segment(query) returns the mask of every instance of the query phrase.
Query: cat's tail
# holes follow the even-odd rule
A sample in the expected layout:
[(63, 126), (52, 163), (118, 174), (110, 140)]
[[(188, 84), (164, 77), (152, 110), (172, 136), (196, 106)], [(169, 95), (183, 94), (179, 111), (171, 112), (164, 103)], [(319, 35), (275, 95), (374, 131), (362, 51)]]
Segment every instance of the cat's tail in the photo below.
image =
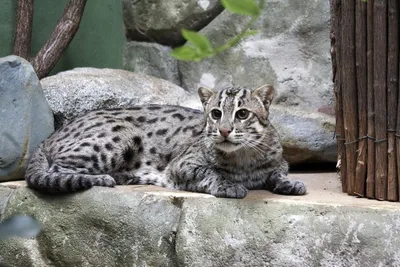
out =
[(45, 154), (43, 144), (43, 142), (35, 152), (29, 164), (25, 175), (25, 179), (27, 182), (28, 187), (42, 191), (52, 193), (61, 192), (68, 193), (88, 189), (94, 186), (107, 186), (111, 187), (115, 185), (115, 180), (110, 176), (106, 174), (104, 175), (94, 175), (74, 173), (73, 171), (67, 173), (63, 172), (59, 172), (59, 167), (50, 163)]

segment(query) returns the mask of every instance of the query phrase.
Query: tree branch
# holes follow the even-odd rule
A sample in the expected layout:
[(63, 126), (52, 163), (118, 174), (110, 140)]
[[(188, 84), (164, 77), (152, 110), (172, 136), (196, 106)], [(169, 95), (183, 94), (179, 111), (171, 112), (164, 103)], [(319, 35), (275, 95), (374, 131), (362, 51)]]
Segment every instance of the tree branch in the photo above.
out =
[(24, 58), (29, 61), (30, 57), (31, 39), (32, 32), (33, 12), (33, 4), (34, 0), (18, 0), (17, 3), (16, 29), (14, 40), (13, 54)]
[(72, 40), (77, 31), (79, 27), (80, 22), (87, 0), (69, 0), (64, 10), (62, 17), (57, 24), (50, 38), (40, 50), (31, 62), (39, 78), (42, 78), (48, 75), (55, 65), (60, 58), (64, 51)]

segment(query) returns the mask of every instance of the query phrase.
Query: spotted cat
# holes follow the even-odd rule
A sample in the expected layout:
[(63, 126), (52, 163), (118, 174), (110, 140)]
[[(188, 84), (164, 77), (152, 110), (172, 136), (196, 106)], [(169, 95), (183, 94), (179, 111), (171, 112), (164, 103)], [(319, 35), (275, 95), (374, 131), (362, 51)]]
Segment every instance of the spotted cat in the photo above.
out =
[(193, 109), (178, 106), (156, 105), (138, 106), (122, 109), (107, 109), (92, 111), (73, 120), (55, 132), (41, 144), (33, 156), (26, 173), (26, 179), (29, 187), (49, 192), (72, 192), (98, 186), (110, 186), (132, 184), (152, 184), (174, 189), (208, 193), (218, 197), (242, 198), (246, 196), (248, 189), (266, 189), (279, 194), (302, 195), (306, 193), (304, 182), (287, 179), (288, 165), (283, 158), (279, 136), (269, 120), (269, 108), (274, 95), (274, 87), (266, 85), (254, 90), (239, 88), (228, 88), (216, 92), (203, 87), (197, 90), (204, 108), (204, 113)]

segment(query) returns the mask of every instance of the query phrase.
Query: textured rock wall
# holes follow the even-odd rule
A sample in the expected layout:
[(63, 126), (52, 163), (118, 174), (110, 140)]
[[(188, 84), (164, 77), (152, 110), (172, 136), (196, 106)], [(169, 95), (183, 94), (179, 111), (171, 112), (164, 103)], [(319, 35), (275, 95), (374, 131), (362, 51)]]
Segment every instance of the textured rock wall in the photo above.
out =
[[(200, 85), (214, 88), (229, 86), (243, 86), (253, 88), (269, 83), (274, 84), (278, 92), (278, 96), (275, 101), (279, 105), (304, 109), (315, 112), (319, 110), (324, 110), (333, 103), (333, 95), (331, 77), (330, 46), (329, 34), (330, 30), (330, 12), (329, 1), (285, 0), (266, 0), (266, 6), (254, 27), (260, 31), (258, 35), (246, 39), (237, 46), (213, 58), (198, 62), (178, 62), (178, 69), (169, 56), (169, 48), (149, 43), (128, 42), (125, 48), (124, 61), (124, 68), (145, 73), (169, 80), (194, 93)], [(205, 35), (216, 45), (222, 44), (240, 32), (249, 21), (249, 17), (235, 15), (226, 10), (219, 14), (206, 26), (199, 31)], [(196, 8), (192, 10), (185, 10), (184, 15), (179, 13), (176, 9), (159, 7), (162, 1), (154, 1), (151, 8), (146, 9), (146, 18), (147, 27), (154, 28), (161, 22), (160, 17), (188, 16), (196, 12)], [(145, 11), (140, 5), (130, 5), (124, 4), (125, 18), (127, 13)], [(125, 28), (129, 29), (141, 24), (125, 19)], [(202, 1), (193, 1), (182, 1), (200, 9)], [(166, 72), (164, 62), (168, 62), (167, 66), (175, 66), (169, 72), (179, 71), (179, 75)], [(206, 7), (210, 10), (216, 5), (213, 3)], [(180, 28), (179, 19), (175, 24), (175, 28)], [(139, 39), (133, 37), (128, 39), (134, 41)], [(190, 27), (184, 23), (183, 27)], [(181, 80), (176, 79), (177, 75)]]
[[(125, 69), (150, 75), (168, 80), (190, 92), (193, 99), (192, 103), (197, 103), (197, 87), (204, 86), (217, 89), (228, 86), (238, 86), (255, 88), (267, 83), (273, 84), (277, 90), (277, 95), (274, 100), (275, 107), (271, 112), (271, 118), (283, 138), (286, 158), (292, 163), (317, 162), (335, 162), (337, 158), (336, 153), (336, 142), (333, 138), (334, 134), (334, 124), (333, 87), (331, 79), (330, 42), (330, 12), (329, 1), (287, 0), (266, 0), (266, 6), (254, 27), (261, 32), (257, 35), (246, 39), (237, 46), (212, 58), (199, 62), (189, 62), (177, 61), (170, 56), (171, 48), (161, 44), (176, 45), (165, 41), (169, 38), (175, 40), (180, 27), (190, 28), (190, 24), (182, 23), (183, 19), (201, 10), (215, 16), (200, 32), (208, 37), (215, 45), (222, 44), (239, 33), (249, 21), (248, 17), (231, 14), (229, 11), (215, 12), (216, 5), (214, 1), (197, 1), (193, 0), (181, 1), (179, 5), (174, 0), (167, 4), (159, 0), (154, 1), (146, 11), (140, 1), (126, 0), (124, 6), (125, 28), (143, 27), (142, 38), (127, 32), (129, 42), (125, 45), (123, 63)], [(142, 26), (132, 15), (143, 11), (146, 17)], [(152, 35), (157, 27), (157, 33), (165, 33), (162, 41), (153, 38)], [(162, 21), (154, 18), (169, 18), (176, 17), (176, 22), (169, 20), (163, 25)], [(203, 24), (203, 20), (193, 15), (193, 19), (198, 21), (198, 25)], [(172, 28), (176, 32), (172, 35), (168, 35)], [(193, 9), (186, 9), (189, 5)]]
[(400, 210), (393, 205), (370, 208), (371, 201), (365, 200), (364, 206), (317, 203), (299, 199), (293, 200), (289, 197), (275, 198), (267, 193), (251, 194), (244, 200), (218, 199), (208, 195), (160, 190), (150, 186), (122, 186), (115, 188), (94, 188), (82, 193), (55, 197), (38, 193), (23, 187), (14, 189), (0, 187), (0, 201), (8, 201), (7, 205), (0, 205), (1, 220), (15, 214), (31, 215), (43, 223), (43, 231), (34, 239), (13, 238), (0, 242), (0, 263), (8, 263), (10, 267), (91, 266), (189, 266), (194, 267), (223, 266), (280, 266), (285, 267), (330, 266), (399, 266), (400, 226)]

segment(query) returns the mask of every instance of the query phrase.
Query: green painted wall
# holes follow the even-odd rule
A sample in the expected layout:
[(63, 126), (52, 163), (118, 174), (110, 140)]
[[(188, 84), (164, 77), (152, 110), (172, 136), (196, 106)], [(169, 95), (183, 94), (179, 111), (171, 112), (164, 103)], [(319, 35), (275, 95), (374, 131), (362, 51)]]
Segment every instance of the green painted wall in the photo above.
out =
[[(55, 67), (52, 72), (53, 73), (78, 67), (117, 68), (122, 68), (122, 52), (125, 41), (122, 14), (121, 0), (88, 0), (86, 6), (79, 30), (60, 60)], [(48, 39), (61, 16), (67, 0), (36, 0), (34, 3), (34, 14), (32, 44), (32, 56), (36, 53)], [(16, 5), (14, 0), (0, 0), (0, 7), (1, 12), (0, 21), (0, 57), (11, 54), (15, 23)]]
[(12, 50), (12, 45), (14, 36), (15, 26), (15, 14), (16, 0), (1, 0), (0, 3), (0, 58), (10, 54)]

